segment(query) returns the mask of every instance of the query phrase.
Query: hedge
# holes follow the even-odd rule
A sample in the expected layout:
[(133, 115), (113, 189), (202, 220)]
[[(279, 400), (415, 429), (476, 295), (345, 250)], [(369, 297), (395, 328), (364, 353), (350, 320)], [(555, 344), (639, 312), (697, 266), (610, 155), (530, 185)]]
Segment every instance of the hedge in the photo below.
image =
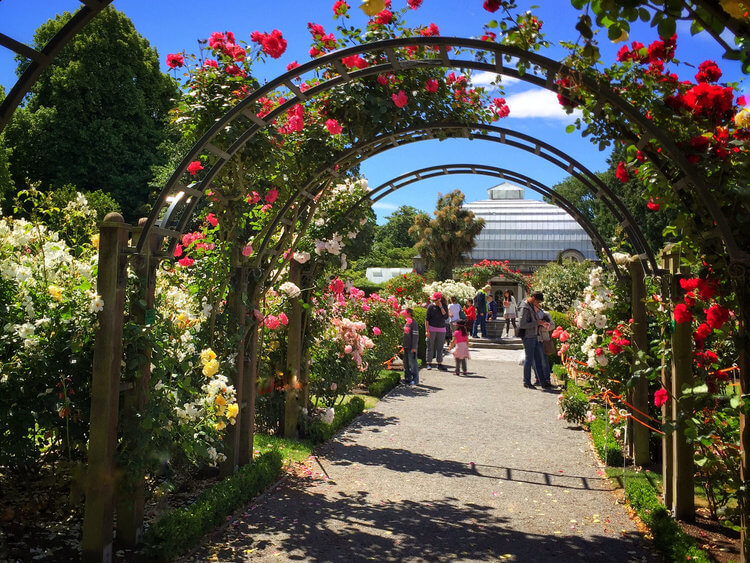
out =
[(211, 486), (200, 494), (191, 505), (164, 512), (146, 531), (143, 540), (148, 555), (163, 560), (170, 560), (196, 544), (207, 533), (224, 522), (229, 515), (240, 506), (264, 490), (280, 476), (282, 464), (282, 456), (278, 450), (272, 450), (258, 457), (250, 464), (243, 467), (236, 473)]
[(624, 459), (621, 448), (615, 437), (611, 425), (608, 429), (605, 448), (605, 431), (607, 428), (605, 417), (609, 416), (606, 410), (602, 409), (597, 411), (595, 420), (588, 425), (595, 448), (601, 460), (610, 466), (622, 467)]
[(329, 439), (341, 428), (345, 426), (364, 410), (364, 402), (362, 398), (354, 396), (348, 403), (335, 406), (334, 419), (331, 425), (317, 419), (310, 424), (309, 431), (309, 438), (315, 442), (321, 443)]
[(377, 380), (368, 386), (368, 394), (379, 398), (385, 395), (389, 391), (398, 385), (401, 378), (402, 372), (398, 371), (382, 370)]
[(654, 544), (663, 555), (666, 561), (695, 561), (701, 563), (708, 563), (713, 560), (702, 550), (698, 548), (693, 539), (684, 532), (661, 503), (657, 492), (646, 477), (642, 474), (629, 475), (625, 481), (625, 496), (641, 519), (650, 529), (654, 539)]

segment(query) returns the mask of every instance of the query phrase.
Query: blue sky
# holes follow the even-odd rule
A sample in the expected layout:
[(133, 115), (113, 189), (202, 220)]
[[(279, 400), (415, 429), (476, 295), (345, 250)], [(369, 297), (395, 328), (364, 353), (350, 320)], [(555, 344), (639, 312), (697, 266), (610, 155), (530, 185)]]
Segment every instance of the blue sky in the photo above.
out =
[[(233, 30), (238, 40), (249, 41), (250, 32), (280, 29), (288, 42), (287, 52), (280, 58), (255, 67), (255, 74), (262, 80), (270, 80), (284, 72), (288, 63), (295, 60), (301, 63), (309, 59), (310, 37), (306, 26), (310, 21), (322, 24), (328, 32), (334, 29), (331, 7), (334, 0), (274, 0), (268, 3), (254, 0), (180, 0), (115, 0), (112, 5), (130, 17), (136, 28), (158, 51), (165, 71), (164, 59), (169, 52), (197, 52), (197, 38), (207, 38), (212, 31)], [(427, 166), (459, 163), (492, 165), (516, 170), (551, 186), (565, 178), (566, 173), (540, 158), (496, 143), (464, 140), (422, 142), (388, 151), (365, 162), (362, 168), (372, 188), (402, 174)], [(567, 134), (564, 127), (573, 121), (559, 107), (553, 94), (533, 88), (523, 82), (505, 80), (503, 86), (512, 114), (497, 124), (535, 136), (563, 150), (594, 171), (605, 169), (607, 155), (577, 134)], [(376, 203), (379, 222), (399, 205), (406, 204), (425, 210), (434, 210), (437, 194), (461, 188), (469, 201), (487, 198), (486, 189), (498, 183), (496, 179), (471, 175), (442, 177), (416, 183)], [(437, 23), (443, 36), (475, 37), (482, 35), (482, 26), (493, 17), (482, 8), (482, 0), (425, 0), (419, 10), (408, 12), (409, 25)], [(0, 31), (22, 42), (31, 43), (34, 29), (45, 20), (62, 11), (77, 9), (80, 3), (74, 0), (0, 0)], [(724, 80), (741, 82), (741, 88), (747, 93), (748, 85), (735, 62), (721, 60), (721, 52), (711, 38), (704, 34), (691, 37), (686, 26), (678, 26), (677, 58), (684, 64), (677, 73), (691, 79), (698, 64), (707, 59), (716, 60), (724, 71)], [(553, 46), (542, 54), (551, 58), (560, 59), (565, 53), (558, 45), (561, 40), (573, 41), (578, 37), (574, 29), (578, 14), (566, 0), (536, 0), (540, 7), (533, 10), (544, 23), (542, 30)], [(8, 90), (15, 82), (15, 63), (10, 52), (0, 48), (0, 83)], [(646, 26), (631, 29), (630, 39), (647, 44), (657, 38), (656, 31)], [(602, 32), (599, 44), (606, 62), (611, 62), (620, 45), (612, 45)], [(356, 8), (360, 0), (349, 0), (354, 25), (364, 26), (367, 17)], [(495, 76), (475, 75), (475, 82), (489, 82)], [(519, 10), (529, 9), (535, 3), (519, 0)], [(407, 0), (392, 0), (395, 10), (405, 6)], [(525, 197), (539, 199), (532, 191)]]

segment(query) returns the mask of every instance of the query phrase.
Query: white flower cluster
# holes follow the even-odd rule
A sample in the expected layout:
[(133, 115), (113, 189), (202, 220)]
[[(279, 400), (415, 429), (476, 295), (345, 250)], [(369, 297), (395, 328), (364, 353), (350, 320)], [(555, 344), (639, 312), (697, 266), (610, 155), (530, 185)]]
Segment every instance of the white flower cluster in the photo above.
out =
[(291, 298), (296, 298), (300, 296), (301, 292), (300, 288), (292, 282), (288, 281), (281, 284), (280, 288), (279, 288), (281, 292), (285, 294)]
[(56, 232), (51, 231), (43, 225), (34, 224), (22, 219), (14, 219), (9, 217), (0, 219), (0, 279), (14, 286), (16, 297), (11, 303), (3, 304), (9, 309), (14, 308), (17, 315), (24, 317), (17, 323), (8, 323), (4, 328), (4, 333), (14, 338), (20, 338), (24, 347), (29, 348), (39, 344), (38, 328), (50, 322), (49, 312), (59, 308), (62, 302), (72, 305), (73, 315), (60, 315), (61, 322), (80, 326), (84, 317), (89, 321), (93, 320), (89, 315), (100, 311), (104, 304), (95, 287), (96, 281), (91, 273), (99, 259), (96, 254), (83, 258), (76, 258), (72, 251)]
[(603, 367), (608, 365), (608, 357), (602, 348), (598, 346), (599, 341), (602, 337), (595, 332), (590, 335), (587, 338), (581, 346), (581, 351), (587, 355), (587, 363), (588, 367), (595, 367), (598, 365)]
[(322, 412), (319, 418), (322, 422), (329, 425), (333, 423), (335, 412), (333, 407), (328, 407), (323, 414)]
[(423, 291), (427, 296), (431, 295), (435, 292), (439, 292), (448, 299), (455, 296), (460, 303), (464, 303), (468, 299), (473, 299), (478, 292), (472, 285), (465, 283), (452, 280), (448, 280), (440, 282), (433, 282), (423, 287)]
[(314, 244), (315, 248), (315, 253), (320, 256), (324, 251), (334, 255), (339, 255), (343, 247), (343, 239), (341, 235), (337, 233), (331, 239), (323, 241), (321, 240), (316, 240)]
[(584, 289), (584, 300), (577, 305), (574, 316), (576, 326), (581, 329), (585, 330), (593, 326), (599, 329), (605, 329), (607, 322), (606, 311), (614, 306), (611, 292), (608, 289), (602, 282), (602, 268), (598, 267), (592, 269), (589, 275), (589, 285)]
[(301, 264), (308, 262), (311, 256), (310, 253), (305, 251), (300, 251), (302, 252), (295, 252), (293, 255), (293, 259), (297, 262)]

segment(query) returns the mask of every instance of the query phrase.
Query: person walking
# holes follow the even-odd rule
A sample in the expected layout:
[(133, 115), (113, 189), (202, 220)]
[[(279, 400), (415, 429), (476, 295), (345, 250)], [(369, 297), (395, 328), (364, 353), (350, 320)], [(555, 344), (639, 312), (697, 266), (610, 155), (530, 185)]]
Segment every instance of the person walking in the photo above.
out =
[(474, 306), (476, 310), (476, 318), (473, 326), (472, 335), (476, 339), (480, 330), (482, 334), (482, 338), (487, 338), (486, 325), (487, 303), (485, 290), (490, 290), (489, 286), (486, 286), (478, 291), (474, 298)]
[(488, 306), (487, 320), (497, 320), (498, 316), (498, 306), (492, 295), (493, 294), (487, 294), (487, 308)]
[(512, 323), (514, 330), (514, 335), (516, 330), (516, 316), (517, 312), (516, 301), (510, 290), (505, 290), (503, 297), (503, 315), (506, 325), (506, 337), (509, 337), (510, 324)]
[(553, 388), (543, 367), (543, 354), (542, 347), (539, 337), (539, 327), (546, 325), (545, 321), (539, 320), (539, 311), (543, 298), (542, 292), (535, 291), (522, 304), (519, 309), (519, 331), (524, 346), (525, 358), (523, 368), (523, 383), (525, 388), (533, 389), (537, 388), (531, 382), (531, 371), (533, 365), (543, 389)]
[(404, 311), (405, 320), (403, 342), (404, 382), (409, 385), (415, 385), (419, 383), (419, 370), (417, 358), (417, 352), (419, 340), (419, 330), (418, 323), (413, 320), (413, 310), (407, 307)]
[(431, 363), (434, 355), (437, 360), (437, 366), (439, 370), (446, 370), (442, 363), (446, 330), (446, 322), (448, 318), (448, 313), (447, 308), (443, 306), (441, 293), (435, 292), (431, 297), (431, 302), (426, 311), (426, 317), (425, 321), (426, 327), (427, 346), (426, 355), (426, 369), (431, 369)]
[(453, 334), (453, 341), (450, 350), (453, 350), (453, 354), (455, 362), (455, 375), (459, 375), (462, 367), (463, 375), (467, 375), (467, 361), (470, 357), (468, 343), (468, 332), (464, 321), (460, 321), (457, 324), (457, 328)]

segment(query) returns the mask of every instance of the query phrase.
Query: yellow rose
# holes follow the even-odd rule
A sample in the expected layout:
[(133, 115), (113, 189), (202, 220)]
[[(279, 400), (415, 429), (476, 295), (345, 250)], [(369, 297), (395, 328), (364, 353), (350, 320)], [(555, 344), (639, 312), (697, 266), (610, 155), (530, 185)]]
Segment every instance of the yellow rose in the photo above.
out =
[(58, 286), (54, 285), (49, 285), (48, 288), (48, 292), (51, 297), (56, 301), (58, 301), (58, 302), (62, 300), (62, 293), (63, 289)]
[(205, 365), (209, 362), (215, 359), (216, 359), (216, 355), (213, 351), (213, 350), (209, 348), (202, 351), (200, 355), (201, 363), (203, 365)]
[(226, 428), (226, 423), (222, 421), (220, 421), (214, 424), (214, 428), (219, 431), (220, 431)]
[(176, 325), (180, 331), (181, 330), (182, 330), (187, 326), (188, 318), (186, 315), (181, 313), (182, 314), (179, 314), (176, 320)]
[(94, 247), (98, 249), (99, 247), (100, 234), (94, 234), (91, 238), (91, 243)]
[(239, 411), (239, 407), (237, 403), (233, 403), (228, 405), (226, 415), (231, 421), (234, 424), (234, 420), (237, 415)]
[(736, 126), (742, 128), (750, 128), (750, 108), (745, 107), (741, 110), (735, 115), (734, 120)]
[(219, 369), (219, 364), (216, 359), (212, 359), (205, 364), (202, 371), (203, 375), (207, 377), (211, 377), (217, 373)]
[(226, 399), (221, 395), (216, 395), (214, 403), (218, 406), (222, 406), (226, 405)]
[(370, 16), (374, 16), (385, 9), (385, 0), (364, 0), (360, 7), (366, 15)]

